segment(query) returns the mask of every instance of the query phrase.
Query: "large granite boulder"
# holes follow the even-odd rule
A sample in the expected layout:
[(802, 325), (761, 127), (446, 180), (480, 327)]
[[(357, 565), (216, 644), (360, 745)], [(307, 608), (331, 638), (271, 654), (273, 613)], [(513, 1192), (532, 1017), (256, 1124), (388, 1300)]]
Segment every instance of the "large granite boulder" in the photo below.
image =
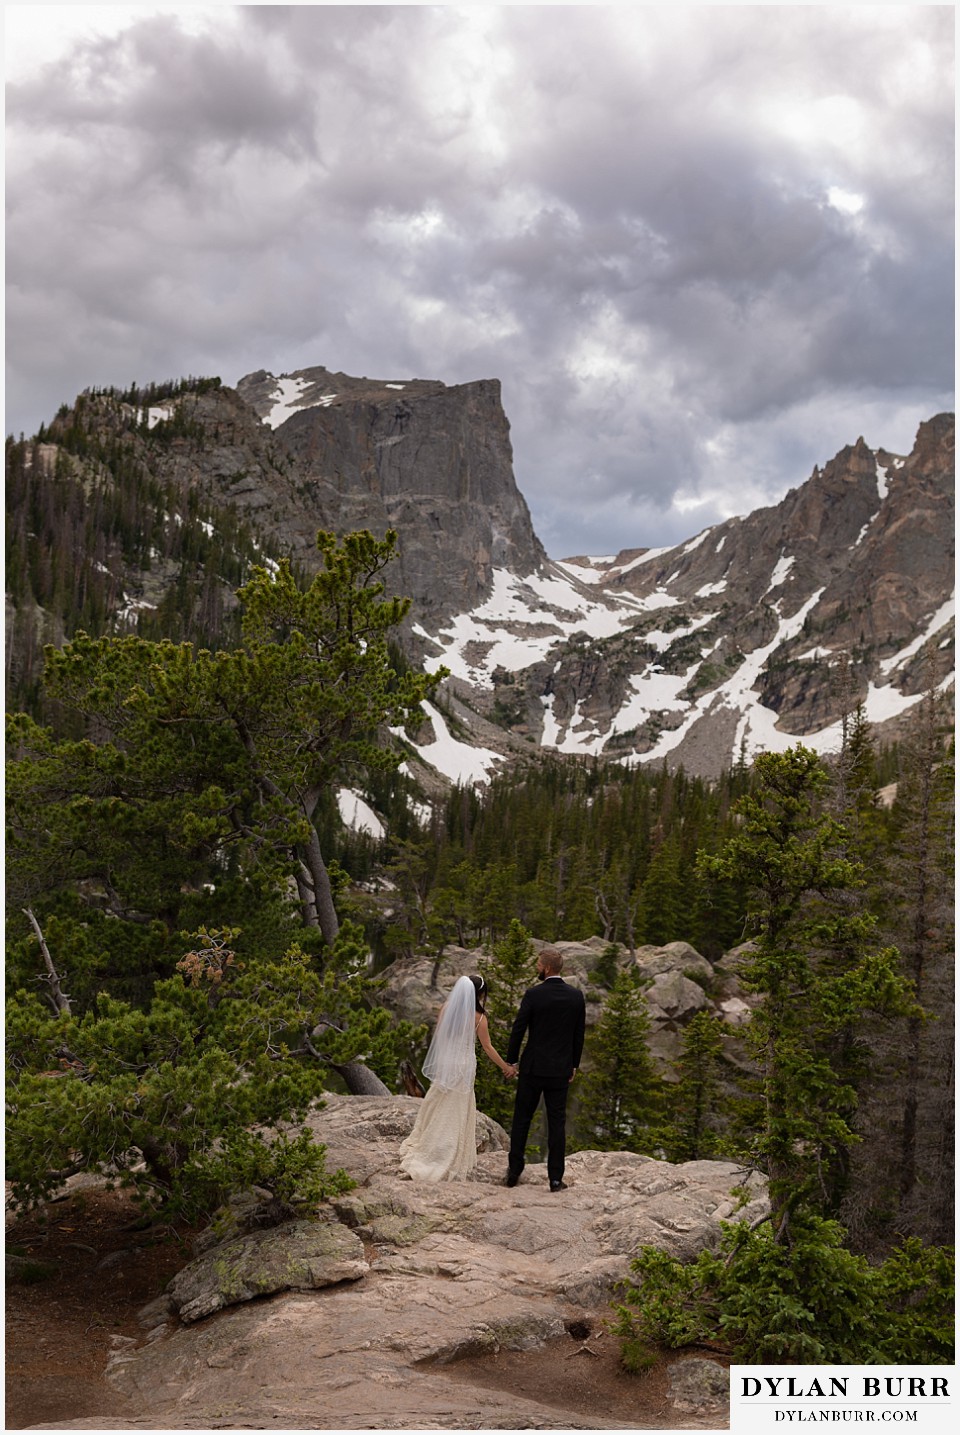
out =
[(681, 973), (673, 971), (656, 975), (645, 994), (651, 1021), (684, 1024), (699, 1012), (711, 1007), (710, 999), (701, 986)]
[(180, 1271), (168, 1288), (171, 1311), (185, 1322), (196, 1321), (224, 1307), (280, 1290), (315, 1289), (361, 1278), (369, 1270), (360, 1238), (337, 1222), (294, 1220), (272, 1229), (255, 1232), (215, 1246)]
[(681, 974), (706, 987), (713, 981), (714, 970), (710, 962), (698, 953), (692, 945), (683, 941), (674, 941), (663, 946), (643, 945), (635, 951), (635, 961), (643, 976), (653, 976)]

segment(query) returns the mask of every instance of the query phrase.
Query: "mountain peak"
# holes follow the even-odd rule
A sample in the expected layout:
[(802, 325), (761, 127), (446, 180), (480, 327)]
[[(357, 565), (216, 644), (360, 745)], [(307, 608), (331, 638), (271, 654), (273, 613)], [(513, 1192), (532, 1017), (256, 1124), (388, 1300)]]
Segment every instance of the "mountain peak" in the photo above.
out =
[[(8, 670), (16, 683), (37, 669), (41, 641), (60, 640), (91, 619), (74, 604), (46, 612), (55, 595), (34, 592), (32, 574), (54, 570), (33, 548), (54, 538), (32, 517), (37, 484), (70, 485), (69, 523), (106, 499), (128, 516), (133, 493), (152, 492), (139, 558), (110, 534), (74, 533), (68, 551), (84, 554), (76, 590), (96, 595), (97, 631), (155, 633), (162, 613), (166, 636), (216, 642), (253, 554), (288, 555), (307, 573), (317, 566), (316, 530), (396, 529), (400, 554), (386, 575), (392, 590), (413, 600), (402, 638), (412, 658), (451, 670), (446, 693), (457, 719), (455, 732), (437, 709), (419, 746), (421, 768), (438, 784), (491, 771), (508, 753), (539, 748), (632, 763), (666, 763), (711, 777), (746, 753), (804, 742), (826, 753), (838, 746), (844, 708), (861, 699), (869, 720), (893, 730), (930, 684), (949, 686), (953, 668), (953, 415), (939, 414), (921, 424), (912, 453), (900, 457), (857, 438), (775, 504), (713, 526), (672, 547), (628, 546), (611, 555), (548, 560), (514, 477), (509, 427), (495, 378), (448, 386), (435, 379), (370, 379), (315, 366), (278, 376), (259, 369), (233, 390), (214, 380), (82, 397), (33, 444), (15, 444), (8, 455), (9, 529), (23, 535), (24, 561), (8, 572)], [(200, 527), (188, 544), (177, 535), (188, 521)]]
[(547, 560), (514, 477), (509, 425), (502, 408), (500, 380), (484, 379), (450, 387), (436, 380), (355, 378), (316, 365), (278, 378), (262, 370), (239, 381), (237, 392), (272, 429), (295, 462), (302, 483), (316, 494), (325, 525), (340, 531), (367, 526), (381, 533), (392, 526), (402, 535), (394, 582), (426, 617), (470, 608), (490, 595), (497, 566), (522, 574), (537, 571)]

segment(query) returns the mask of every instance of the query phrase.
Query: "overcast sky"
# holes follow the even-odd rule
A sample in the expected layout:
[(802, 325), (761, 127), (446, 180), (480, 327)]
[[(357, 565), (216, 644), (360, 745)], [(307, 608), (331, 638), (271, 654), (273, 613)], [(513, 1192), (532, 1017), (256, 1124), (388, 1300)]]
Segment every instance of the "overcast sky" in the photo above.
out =
[(7, 432), (32, 432), (86, 386), (216, 373), (229, 385), (258, 367), (280, 374), (311, 365), (384, 379), (501, 379), (518, 483), (552, 557), (676, 543), (725, 517), (775, 501), (861, 433), (870, 445), (908, 453), (920, 421), (953, 406), (953, 6), (190, 6), (34, 6), (7, 6)]

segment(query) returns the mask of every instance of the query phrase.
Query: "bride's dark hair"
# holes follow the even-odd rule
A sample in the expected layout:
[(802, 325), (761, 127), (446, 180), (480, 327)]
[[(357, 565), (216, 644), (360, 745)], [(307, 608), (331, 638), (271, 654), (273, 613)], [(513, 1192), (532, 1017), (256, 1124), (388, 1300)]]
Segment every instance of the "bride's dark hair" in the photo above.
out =
[(485, 979), (480, 976), (472, 975), (470, 979), (476, 990), (476, 1011), (483, 1014), (485, 1010), (484, 1001), (487, 989)]

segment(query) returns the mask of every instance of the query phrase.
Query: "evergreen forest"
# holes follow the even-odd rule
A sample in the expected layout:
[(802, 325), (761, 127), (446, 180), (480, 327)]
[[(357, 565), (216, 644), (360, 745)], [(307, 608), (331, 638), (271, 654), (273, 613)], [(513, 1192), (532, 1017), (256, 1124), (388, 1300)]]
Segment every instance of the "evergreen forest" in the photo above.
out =
[[(403, 1071), (419, 1070), (430, 1031), (394, 1016), (383, 1000), (383, 973), (393, 962), (428, 958), (437, 983), (449, 945), (480, 950), (489, 973), (491, 1034), (500, 1051), (532, 968), (532, 941), (602, 940), (590, 987), (598, 1008), (571, 1117), (572, 1144), (682, 1161), (724, 1156), (764, 1172), (772, 1215), (759, 1230), (730, 1224), (724, 1249), (687, 1266), (641, 1250), (615, 1319), (627, 1364), (641, 1370), (657, 1348), (711, 1342), (740, 1359), (821, 1362), (951, 1361), (953, 1198), (953, 741), (950, 717), (931, 690), (898, 743), (879, 747), (858, 705), (847, 713), (842, 751), (827, 762), (801, 745), (740, 762), (714, 782), (673, 770), (542, 755), (426, 808), (403, 764), (425, 697), (443, 705), (441, 679), (412, 669), (396, 642), (409, 603), (385, 596), (383, 574), (396, 554), (397, 534), (318, 534), (319, 572), (309, 581), (233, 516), (151, 476), (136, 444), (169, 442), (156, 410), (168, 393), (131, 387), (120, 399), (135, 418), (112, 437), (62, 413), (56, 439), (8, 440), (7, 577), (16, 633), (8, 649), (7, 782), (7, 1176), (23, 1206), (47, 1200), (72, 1171), (98, 1170), (134, 1187), (149, 1212), (210, 1213), (238, 1187), (257, 1183), (288, 1213), (310, 1209), (351, 1180), (329, 1169), (301, 1120), (323, 1091), (404, 1091)], [(637, 950), (685, 941), (713, 966), (734, 949), (753, 1019), (736, 1032), (708, 1013), (688, 1023), (672, 1068), (653, 1061)], [(126, 575), (166, 562), (179, 574), (162, 605), (116, 611)], [(345, 786), (362, 793), (385, 822), (381, 839), (344, 827), (336, 798)], [(503, 1123), (510, 1092), (480, 1070), (477, 1105)]]

